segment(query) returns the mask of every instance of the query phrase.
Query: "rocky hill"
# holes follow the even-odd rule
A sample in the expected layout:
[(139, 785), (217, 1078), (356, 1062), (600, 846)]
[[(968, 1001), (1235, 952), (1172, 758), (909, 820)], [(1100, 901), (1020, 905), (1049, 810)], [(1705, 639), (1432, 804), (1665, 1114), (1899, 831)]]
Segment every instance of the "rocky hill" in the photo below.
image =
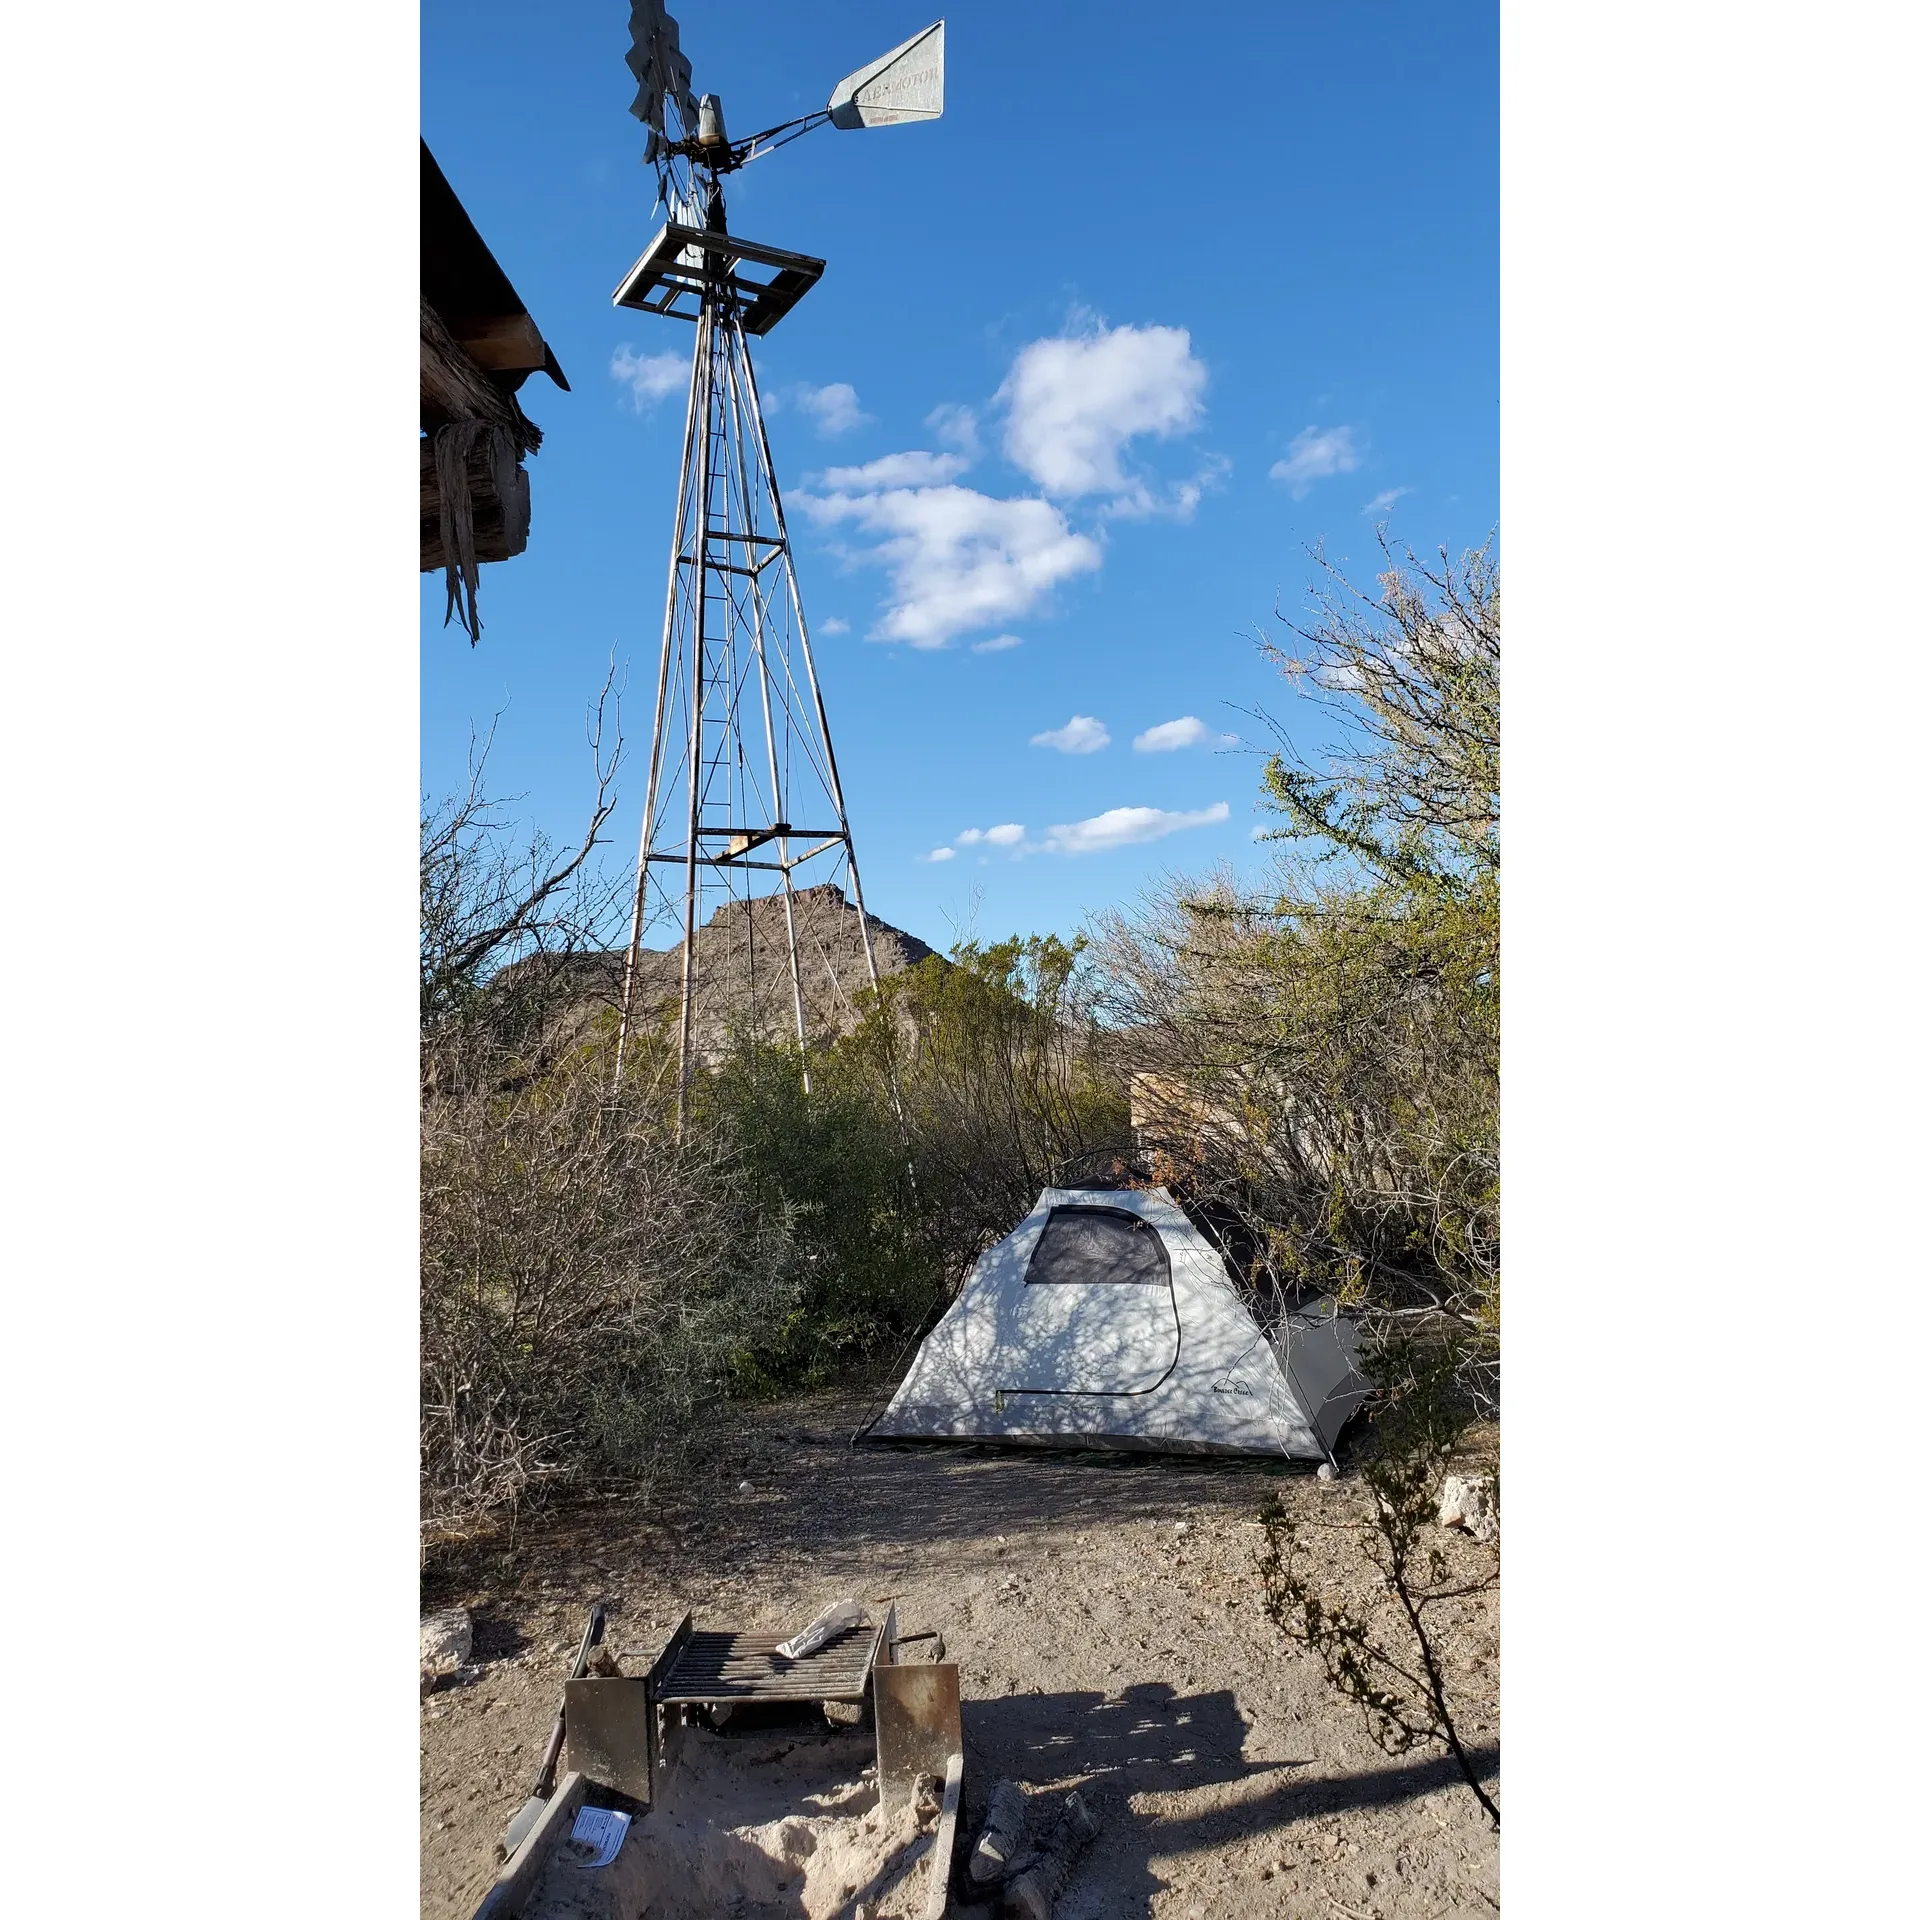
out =
[[(767, 1038), (790, 1039), (795, 1029), (785, 904), (777, 896), (724, 903), (695, 934), (695, 1045), (709, 1057), (724, 1048), (729, 1034), (745, 1029)], [(859, 915), (837, 883), (797, 890), (794, 896), (794, 943), (798, 954), (802, 1005), (810, 1039), (844, 1032), (855, 1022), (861, 992), (869, 983)], [(539, 1003), (544, 1019), (572, 1030), (619, 1006), (626, 958), (623, 950), (533, 956), (504, 971), (499, 983), (511, 997)], [(684, 941), (666, 949), (642, 948), (639, 956), (634, 1013), (641, 1026), (675, 1031), (680, 997)], [(936, 956), (929, 944), (869, 913), (865, 916), (876, 967), (882, 978)]]

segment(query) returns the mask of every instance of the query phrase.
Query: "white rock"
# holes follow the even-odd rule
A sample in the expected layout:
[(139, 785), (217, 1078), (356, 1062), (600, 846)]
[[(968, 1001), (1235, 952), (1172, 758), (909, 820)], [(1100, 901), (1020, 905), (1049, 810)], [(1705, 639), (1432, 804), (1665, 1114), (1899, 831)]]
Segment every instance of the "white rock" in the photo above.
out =
[(1489, 1541), (1498, 1537), (1499, 1521), (1494, 1498), (1492, 1477), (1488, 1475), (1448, 1475), (1443, 1485), (1438, 1517), (1440, 1526), (1461, 1526), (1477, 1538)]
[(1338, 1470), (1332, 1461), (1320, 1463), (1317, 1469), (1317, 1477), (1323, 1481), (1332, 1481), (1338, 1477)]
[(471, 1655), (473, 1632), (472, 1617), (466, 1608), (456, 1607), (429, 1616), (421, 1621), (420, 1666), (423, 1683), (456, 1672), (467, 1664)]
[(790, 1817), (781, 1821), (774, 1831), (774, 1846), (778, 1858), (791, 1865), (803, 1861), (816, 1851), (818, 1844), (817, 1838), (804, 1820)]

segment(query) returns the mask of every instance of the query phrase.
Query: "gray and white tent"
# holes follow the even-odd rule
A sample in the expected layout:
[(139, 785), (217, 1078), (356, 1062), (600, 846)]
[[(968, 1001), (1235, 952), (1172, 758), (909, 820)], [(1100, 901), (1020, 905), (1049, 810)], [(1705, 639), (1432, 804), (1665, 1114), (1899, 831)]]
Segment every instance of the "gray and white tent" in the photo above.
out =
[(1355, 1328), (1325, 1299), (1296, 1312), (1276, 1302), (1250, 1301), (1233, 1282), (1220, 1255), (1165, 1189), (1117, 1191), (1047, 1188), (1026, 1220), (978, 1259), (956, 1301), (924, 1342), (903, 1384), (869, 1433), (878, 1438), (987, 1438), (1016, 1443), (1271, 1455), (1327, 1460), (1341, 1427), (1369, 1389), (1355, 1365)]

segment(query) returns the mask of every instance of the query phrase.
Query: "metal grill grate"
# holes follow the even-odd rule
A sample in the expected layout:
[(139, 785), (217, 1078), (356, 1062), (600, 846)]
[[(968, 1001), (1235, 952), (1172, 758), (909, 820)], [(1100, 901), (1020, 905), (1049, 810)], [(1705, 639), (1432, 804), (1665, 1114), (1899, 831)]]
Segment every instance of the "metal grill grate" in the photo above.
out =
[(881, 1628), (870, 1626), (853, 1629), (821, 1650), (797, 1660), (787, 1660), (774, 1651), (783, 1634), (692, 1631), (666, 1670), (654, 1683), (652, 1695), (655, 1705), (712, 1704), (750, 1700), (781, 1701), (854, 1701), (863, 1698), (878, 1650)]

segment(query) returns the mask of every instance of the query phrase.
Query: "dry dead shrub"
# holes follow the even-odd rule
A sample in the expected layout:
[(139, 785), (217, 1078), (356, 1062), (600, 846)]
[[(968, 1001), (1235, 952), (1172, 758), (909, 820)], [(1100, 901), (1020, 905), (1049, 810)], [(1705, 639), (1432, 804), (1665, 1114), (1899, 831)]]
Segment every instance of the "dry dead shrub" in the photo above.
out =
[(485, 1044), (470, 1030), (437, 1041), (442, 1056), (457, 1044), (467, 1056), (454, 1068), (443, 1057), (422, 1113), (422, 1505), (429, 1544), (490, 1531), (538, 1489), (569, 1479), (653, 1481), (696, 1453), (703, 1415), (728, 1393), (749, 1348), (772, 1337), (794, 1297), (789, 1210), (757, 1192), (723, 1131), (707, 1125), (676, 1141), (670, 1097), (662, 1099), (657, 1076), (630, 1073), (614, 1099), (608, 1047), (590, 1041), (537, 1075), (516, 1074), (505, 1057), (477, 1064)]

